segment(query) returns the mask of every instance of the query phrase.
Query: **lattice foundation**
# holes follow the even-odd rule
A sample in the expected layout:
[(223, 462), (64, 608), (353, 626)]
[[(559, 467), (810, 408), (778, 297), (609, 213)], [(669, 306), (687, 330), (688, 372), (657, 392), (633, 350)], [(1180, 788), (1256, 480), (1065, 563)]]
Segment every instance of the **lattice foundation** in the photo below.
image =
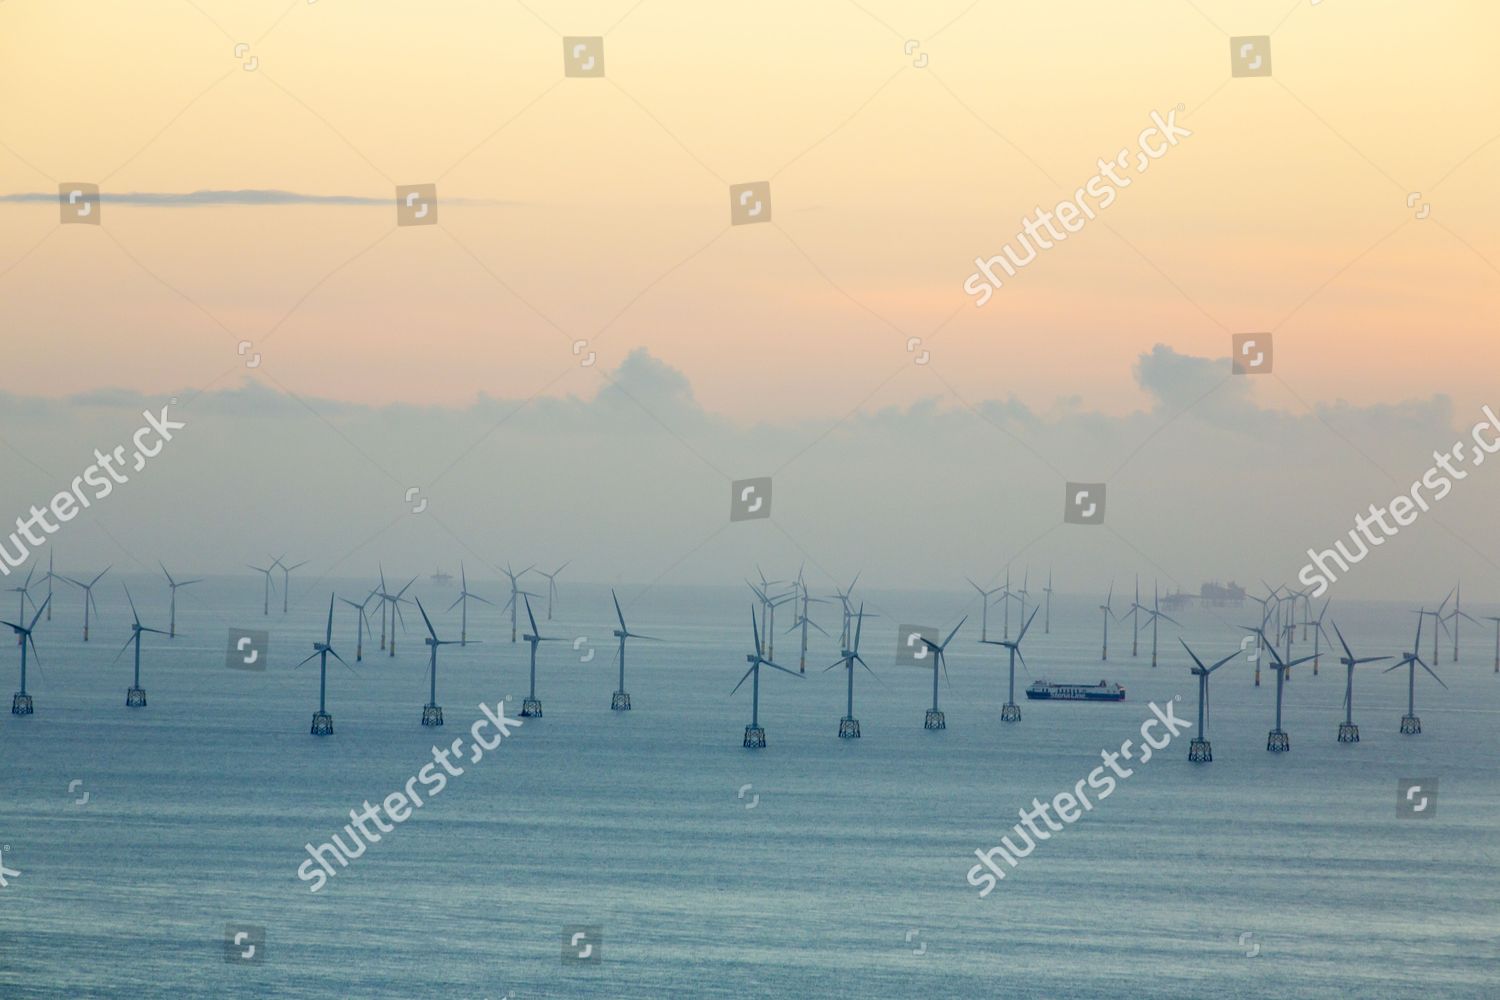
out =
[(319, 712), (314, 714), (311, 726), (311, 735), (318, 736), (332, 735), (334, 731), (331, 715), (325, 712)]
[(1402, 717), (1400, 727), (1400, 733), (1410, 735), (1420, 734), (1422, 730), (1420, 718), (1414, 715), (1407, 715)]
[(849, 738), (856, 739), (860, 738), (860, 728), (858, 720), (852, 717), (845, 717), (841, 719), (838, 734), (839, 738)]
[(766, 739), (763, 727), (753, 726), (746, 726), (745, 731), (743, 745), (746, 748), (758, 749), (766, 747)]
[(444, 725), (444, 720), (442, 708), (435, 704), (428, 704), (423, 707), (421, 724), (426, 727), (440, 727)]
[(16, 693), (13, 698), (12, 715), (28, 715), (33, 714), (33, 703), (32, 696), (26, 694)]
[(1021, 713), (1018, 705), (1011, 703), (1006, 703), (1002, 708), (1001, 721), (1010, 722), (1019, 722), (1021, 719)]
[(612, 696), (611, 709), (617, 711), (627, 711), (631, 710), (631, 701), (629, 693), (622, 691), (616, 691)]
[(147, 707), (147, 701), (146, 692), (142, 689), (133, 687), (127, 690), (127, 694), (126, 707)]
[(924, 729), (933, 730), (946, 729), (944, 712), (939, 711), (927, 710), (924, 723)]
[(1213, 758), (1210, 741), (1206, 739), (1195, 738), (1190, 741), (1190, 745), (1188, 758), (1190, 762), (1211, 762)]
[(542, 717), (543, 714), (541, 702), (537, 699), (527, 697), (523, 702), (523, 708), (520, 715), (525, 718)]
[(1338, 731), (1338, 742), (1343, 743), (1356, 743), (1360, 741), (1359, 730), (1357, 724), (1345, 723), (1340, 723)]
[(1273, 752), (1288, 752), (1290, 749), (1290, 743), (1288, 734), (1282, 730), (1271, 730), (1268, 736), (1267, 750)]

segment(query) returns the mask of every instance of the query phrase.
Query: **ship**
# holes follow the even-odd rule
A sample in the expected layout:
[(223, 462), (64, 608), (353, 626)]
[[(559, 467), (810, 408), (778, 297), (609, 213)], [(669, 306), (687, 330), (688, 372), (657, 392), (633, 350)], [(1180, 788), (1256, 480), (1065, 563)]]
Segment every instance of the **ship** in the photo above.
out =
[(1125, 701), (1127, 691), (1119, 684), (1111, 684), (1101, 679), (1097, 685), (1073, 684), (1058, 684), (1043, 680), (1036, 681), (1026, 690), (1027, 699), (1035, 700)]

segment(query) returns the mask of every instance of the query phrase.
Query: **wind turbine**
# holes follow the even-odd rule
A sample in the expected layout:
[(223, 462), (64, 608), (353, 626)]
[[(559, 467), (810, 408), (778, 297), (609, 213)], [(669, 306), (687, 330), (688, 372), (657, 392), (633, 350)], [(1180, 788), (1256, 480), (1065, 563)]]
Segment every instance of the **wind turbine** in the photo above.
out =
[[(10, 627), (20, 639), (21, 656), (20, 671), (20, 691), (13, 696), (12, 715), (33, 715), (33, 698), (26, 692), (27, 656), (28, 645), (34, 653), (36, 649), (32, 633), (38, 621), (51, 601), (49, 597), (36, 612), (28, 626), (9, 622), (0, 623)], [(37, 656), (39, 663), (39, 652)]]
[(1189, 762), (1212, 762), (1211, 742), (1207, 737), (1207, 726), (1209, 718), (1209, 696), (1208, 679), (1212, 672), (1223, 666), (1238, 655), (1237, 650), (1211, 666), (1206, 666), (1191, 648), (1179, 637), (1180, 642), (1195, 664), (1190, 670), (1191, 674), (1197, 676), (1199, 683), (1198, 716), (1198, 726), (1196, 736), (1190, 741)]
[(777, 607), (790, 601), (795, 600), (796, 596), (795, 588), (793, 591), (771, 598), (768, 603), (767, 629), (765, 638), (766, 644), (766, 654), (768, 658), (774, 658), (774, 618)]
[(1389, 673), (1405, 665), (1409, 671), (1408, 694), (1408, 712), (1401, 718), (1400, 729), (1401, 734), (1414, 735), (1422, 732), (1420, 720), (1415, 714), (1414, 705), (1414, 691), (1415, 669), (1419, 664), (1425, 670), (1446, 689), (1446, 685), (1423, 659), (1419, 655), (1422, 620), (1420, 614), (1412, 651), (1406, 654), (1394, 665), (1383, 672)]
[[(356, 603), (348, 599), (339, 598), (342, 602), (356, 609), (358, 615), (357, 634), (356, 662), (362, 662), (362, 656), (363, 634), (368, 624), (366, 608), (371, 600), (375, 599), (379, 592), (373, 590), (362, 603)], [(382, 602), (382, 615), (384, 612), (384, 606)]]
[(389, 656), (394, 658), (396, 651), (396, 626), (399, 619), (404, 630), (404, 616), (400, 611), (399, 605), (404, 599), (404, 594), (414, 584), (417, 577), (415, 576), (395, 594), (381, 593), (383, 600), (390, 606), (390, 629)]
[(572, 560), (565, 562), (552, 572), (548, 573), (538, 570), (539, 574), (548, 579), (547, 608), (546, 619), (550, 621), (553, 617), (553, 604), (557, 591), (555, 579)]
[(521, 636), (530, 644), (530, 696), (524, 700), (521, 715), (525, 717), (542, 717), (542, 705), (536, 696), (536, 661), (538, 644), (543, 641), (553, 641), (555, 637), (545, 637), (541, 636), (529, 603), (529, 596), (523, 594), (532, 633)]
[(83, 642), (89, 641), (90, 608), (97, 611), (97, 606), (92, 593), (94, 587), (111, 568), (107, 566), (106, 570), (102, 571), (87, 584), (67, 577), (61, 577), (66, 581), (84, 590), (85, 611), (83, 629)]
[(518, 572), (513, 572), (508, 561), (503, 571), (510, 581), (511, 593), (509, 601), (506, 607), (511, 613), (511, 643), (515, 643), (517, 639), (518, 623), (519, 599), (523, 594), (518, 584), (518, 579), (534, 567), (530, 565)]
[(1440, 662), (1438, 626), (1444, 631), (1449, 631), (1446, 622), (1451, 615), (1445, 616), (1443, 610), (1449, 600), (1453, 598), (1457, 590), (1456, 586), (1438, 607), (1437, 611), (1433, 613), (1435, 624), (1433, 635), (1433, 662)]
[(981, 641), (987, 640), (987, 614), (990, 604), (990, 599), (992, 595), (1002, 592), (1003, 588), (998, 587), (991, 590), (986, 590), (969, 578), (965, 577), (966, 581), (981, 595), (982, 601), (981, 636)]
[[(30, 598), (29, 589), (36, 567), (32, 567), (22, 585), (12, 588), (8, 588), (8, 592), (17, 592), (19, 605), (17, 619), (23, 621), (25, 617), (26, 603)], [(34, 599), (31, 606), (36, 607)]]
[(801, 630), (801, 645), (799, 667), (799, 673), (805, 673), (809, 627), (815, 628), (821, 633), (828, 637), (827, 631), (809, 618), (809, 603), (827, 603), (826, 599), (817, 599), (811, 598), (799, 569), (799, 574), (797, 583), (801, 590), (801, 598), (802, 606), (799, 616), (787, 631)]
[(315, 641), (313, 645), (314, 652), (298, 664), (297, 669), (316, 657), (320, 658), (320, 685), (319, 708), (313, 717), (310, 731), (313, 736), (331, 735), (333, 731), (333, 721), (330, 714), (326, 712), (326, 673), (328, 655), (331, 655), (352, 672), (354, 671), (331, 646), (331, 636), (335, 596), (331, 594), (324, 641), (320, 643)]
[(940, 645), (923, 637), (923, 641), (934, 654), (933, 673), (933, 706), (926, 714), (924, 721), (924, 729), (933, 730), (946, 728), (944, 713), (939, 709), (938, 698), (938, 674), (940, 667), (943, 675), (947, 676), (945, 660), (946, 649), (966, 620), (965, 615)]
[(1138, 656), (1139, 611), (1144, 610), (1139, 603), (1139, 575), (1135, 574), (1135, 595), (1129, 612), (1132, 619), (1133, 628), (1131, 657)]
[(987, 643), (1005, 647), (1009, 652), (1009, 697), (1002, 709), (1001, 721), (1016, 722), (1021, 721), (1021, 713), (1014, 699), (1014, 669), (1018, 657), (1024, 666), (1024, 659), (1020, 651), (1020, 644), (1038, 609), (1033, 609), (1031, 616), (1024, 623), (1015, 641), (987, 641)]
[(1306, 639), (1308, 626), (1313, 626), (1313, 641), (1314, 645), (1313, 662), (1313, 675), (1317, 676), (1319, 671), (1321, 638), (1326, 637), (1326, 631), (1323, 626), (1323, 621), (1331, 601), (1331, 596), (1325, 603), (1316, 620), (1310, 617), (1310, 601), (1305, 609), (1304, 632), (1304, 642)]
[(876, 676), (857, 651), (862, 630), (863, 609), (862, 604), (857, 615), (853, 647), (841, 650), (841, 658), (825, 668), (825, 672), (841, 665), (845, 666), (848, 678), (846, 714), (840, 721), (838, 737), (842, 739), (859, 739), (861, 734), (858, 719), (853, 716), (853, 686), (854, 666), (856, 662), (874, 676)]
[(1276, 717), (1275, 726), (1268, 735), (1267, 750), (1273, 752), (1288, 752), (1290, 748), (1289, 736), (1282, 728), (1282, 713), (1284, 686), (1286, 674), (1290, 668), (1312, 659), (1310, 655), (1296, 660), (1288, 661), (1283, 658), (1272, 642), (1262, 634), (1263, 647), (1270, 652), (1274, 662), (1270, 665), (1277, 677)]
[(1029, 595), (1028, 584), (1029, 586), (1029, 566), (1023, 571), (1023, 586), (1016, 592), (1020, 597), (1020, 619), (1024, 620), (1026, 616), (1026, 606)]
[(168, 634), (169, 639), (175, 637), (175, 606), (176, 590), (180, 587), (186, 587), (203, 581), (199, 579), (186, 580), (179, 582), (174, 580), (163, 564), (158, 562), (169, 584), (171, 594), (170, 599), (170, 618)]
[(159, 630), (142, 626), (136, 609), (127, 587), (124, 587), (133, 614), (132, 634), (115, 658), (116, 661), (133, 642), (134, 646), (134, 679), (132, 687), (127, 690), (127, 707), (147, 707), (146, 693), (140, 686), (141, 639), (142, 633), (169, 634)]
[(49, 550), (49, 566), (48, 571), (44, 578), (48, 585), (47, 599), (48, 605), (46, 620), (50, 622), (52, 619), (52, 610), (50, 606), (50, 601), (53, 595), (53, 580), (60, 578), (55, 574), (53, 563), (54, 553)]
[(1459, 618), (1466, 619), (1475, 624), (1479, 624), (1479, 622), (1461, 609), (1461, 582), (1455, 589), (1455, 604), (1454, 609), (1447, 617), (1454, 623), (1451, 630), (1453, 641), (1453, 662), (1457, 663), (1459, 654)]
[(759, 669), (763, 665), (772, 667), (801, 680), (803, 676), (773, 662), (762, 655), (762, 647), (755, 612), (752, 605), (752, 626), (755, 643), (755, 651), (745, 657), (750, 666), (731, 693), (731, 697), (743, 684), (745, 679), (753, 677), (752, 690), (752, 721), (745, 729), (743, 747), (753, 749), (764, 748), (766, 744), (765, 732), (758, 722)]
[(429, 701), (423, 708), (421, 724), (425, 727), (441, 727), (444, 723), (442, 708), (436, 703), (436, 681), (438, 648), (443, 645), (462, 644), (451, 641), (440, 641), (418, 597), (414, 600), (430, 635), (424, 641), (430, 648), (430, 665), (429, 669), (430, 685)]
[(307, 561), (300, 562), (291, 566), (287, 566), (280, 560), (285, 557), (279, 557), (276, 562), (272, 564), (273, 568), (279, 565), (282, 569), (284, 578), (283, 596), (284, 600), (283, 613), (287, 614), (289, 603), (289, 580), (290, 572), (303, 566), (307, 565)]
[(1148, 619), (1152, 629), (1152, 648), (1151, 667), (1156, 668), (1158, 661), (1158, 631), (1159, 619), (1164, 619), (1176, 625), (1180, 628), (1182, 624), (1159, 610), (1159, 592), (1157, 583), (1153, 581), (1153, 607), (1147, 611)]
[(1052, 584), (1052, 570), (1049, 568), (1048, 580), (1044, 592), (1046, 596), (1044, 618), (1044, 634), (1050, 634), (1050, 608), (1051, 596), (1053, 591)]
[(467, 592), (466, 574), (462, 560), (461, 563), (461, 593), (448, 610), (450, 613), (454, 606), (462, 605), (461, 614), (461, 634), (460, 645), (467, 645), (467, 600), (471, 598), (485, 604), (493, 606), (491, 602), (481, 596)]
[(1111, 580), (1106, 602), (1098, 607), (1103, 614), (1103, 643), (1101, 660), (1108, 661), (1108, 628), (1110, 620), (1114, 617), (1111, 607), (1113, 585)]
[(630, 695), (626, 692), (624, 683), (625, 667), (625, 650), (627, 637), (657, 641), (661, 641), (654, 637), (633, 633), (628, 630), (616, 595), (612, 587), (611, 592), (620, 625), (619, 629), (612, 632), (619, 641), (618, 653), (619, 665), (619, 687), (612, 697), (611, 710), (631, 710)]
[(835, 595), (842, 605), (843, 623), (840, 639), (841, 649), (848, 644), (851, 620), (853, 612), (851, 604), (852, 593), (860, 574), (858, 571), (848, 588), (843, 591), (836, 590)]
[(1358, 726), (1352, 722), (1352, 681), (1355, 667), (1367, 663), (1390, 659), (1390, 656), (1356, 658), (1334, 622), (1333, 626), (1345, 654), (1339, 661), (1346, 666), (1346, 691), (1344, 701), (1346, 712), (1346, 718), (1339, 726), (1337, 740), (1342, 743), (1359, 743)]
[(269, 616), (269, 597), (273, 587), (272, 574), (277, 565), (274, 562), (270, 567), (262, 568), (247, 564), (252, 570), (264, 574), (265, 579), (264, 584), (263, 616)]
[(1494, 672), (1500, 675), (1500, 617), (1486, 616), (1486, 620), (1494, 621), (1496, 624), (1496, 642)]
[(1009, 565), (1007, 566), (1005, 582), (1001, 599), (1004, 612), (1003, 621), (1003, 638), (1009, 640), (1009, 602), (1017, 599), (1010, 585), (1011, 581)]

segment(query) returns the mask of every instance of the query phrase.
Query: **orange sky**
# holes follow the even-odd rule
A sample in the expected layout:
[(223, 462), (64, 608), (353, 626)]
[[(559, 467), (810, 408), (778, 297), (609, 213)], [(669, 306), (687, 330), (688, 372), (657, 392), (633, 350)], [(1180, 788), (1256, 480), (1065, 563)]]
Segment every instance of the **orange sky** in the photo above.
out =
[[(667, 0), (609, 3), (166, 2), (151, 9), (15, 0), (0, 6), (0, 89), (16, 95), (0, 116), (0, 192), (53, 194), (62, 180), (102, 185), (103, 226), (59, 226), (56, 202), (0, 202), (0, 328), (27, 349), (7, 358), (0, 390), (54, 396), (115, 384), (154, 392), (237, 381), (241, 339), (264, 357), (254, 374), (293, 391), (374, 403), (596, 391), (597, 373), (578, 369), (572, 341), (587, 340), (607, 368), (641, 345), (686, 375), (705, 408), (737, 417), (819, 416), (955, 390), (969, 400), (1014, 394), (1040, 410), (1071, 395), (1112, 413), (1143, 405), (1130, 365), (1158, 341), (1198, 356), (1227, 356), (1230, 331), (1276, 330), (1278, 377), (1256, 385), (1273, 404), (1339, 398), (1359, 402), (1447, 393), (1475, 408), (1494, 384), (1500, 205), (1490, 180), (1500, 166), (1500, 101), (1492, 50), (1500, 13), (1481, 3), (1166, 1), (1047, 10), (962, 2), (762, 3), (745, 10)], [(1149, 122), (1181, 102), (1192, 136), (1149, 168), (1090, 227), (1043, 255), (978, 310), (961, 288), (977, 257), (997, 254), (1033, 207), (1067, 197)], [(143, 207), (109, 203), (111, 193), (248, 188), (388, 199), (372, 206)], [(395, 228), (394, 185), (438, 182), (441, 226)], [(771, 179), (773, 224), (728, 227), (729, 183)], [(1231, 79), (1229, 35), (1273, 32), (1273, 77)], [(564, 79), (562, 35), (605, 33), (605, 79)], [(907, 338), (922, 337), (932, 364), (911, 366)]]

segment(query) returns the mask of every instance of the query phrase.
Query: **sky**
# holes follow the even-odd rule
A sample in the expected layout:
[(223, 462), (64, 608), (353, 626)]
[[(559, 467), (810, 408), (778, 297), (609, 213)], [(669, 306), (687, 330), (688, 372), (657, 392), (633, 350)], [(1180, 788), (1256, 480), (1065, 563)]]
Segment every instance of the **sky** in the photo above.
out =
[[(1205, 578), (1293, 580), (1307, 546), (1327, 546), (1368, 503), (1386, 501), (1496, 402), (1500, 101), (1490, 44), (1500, 13), (1481, 3), (1155, 1), (1149, 4), (775, 3), (745, 9), (660, 0), (615, 3), (173, 2), (140, 6), (11, 0), (0, 5), (0, 89), (25, 96), (0, 110), (0, 329), (13, 347), (0, 374), (0, 433), (14, 473), (0, 483), (0, 523), (47, 498), (174, 395), (191, 428), (134, 481), (52, 540), (78, 562), (178, 560), (225, 572), (282, 547), (363, 574), (376, 562), (577, 561), (585, 579), (738, 580), (757, 559), (931, 587), (1024, 565), (1059, 565), (1077, 591), (1138, 570), (1193, 589)], [(1407, 597), (1460, 576), (1500, 592), (1491, 485), (1481, 470), (1339, 586), (1350, 594)], [(1008, 279), (982, 307), (963, 288), (977, 261), (999, 253), (1037, 206), (1056, 206), (1151, 124), (1154, 111), (1189, 131), (1080, 230)], [(727, 525), (729, 481), (775, 474), (771, 522)], [(1064, 481), (1108, 482), (1106, 527), (1059, 526)], [(1230, 337), (1247, 331), (1275, 338), (1269, 377), (1229, 377)], [(436, 183), (438, 226), (396, 226), (395, 187)], [(99, 184), (101, 225), (59, 225), (59, 185)], [(731, 185), (769, 182), (771, 224), (731, 225)], [(567, 78), (565, 36), (602, 36), (603, 77)], [(1234, 77), (1232, 37), (1269, 35), (1271, 76)], [(420, 515), (403, 498), (413, 487), (432, 502)]]

